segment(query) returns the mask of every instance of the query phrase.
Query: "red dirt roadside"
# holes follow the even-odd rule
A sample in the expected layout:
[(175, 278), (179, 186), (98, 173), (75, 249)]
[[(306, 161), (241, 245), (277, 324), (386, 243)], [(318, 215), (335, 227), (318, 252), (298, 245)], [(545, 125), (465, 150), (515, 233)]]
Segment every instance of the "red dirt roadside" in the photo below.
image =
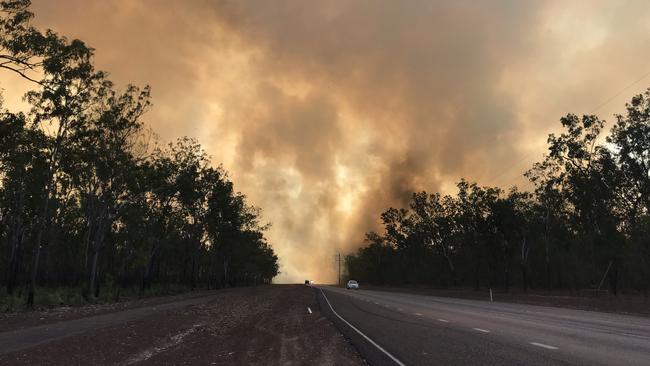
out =
[(314, 289), (300, 285), (274, 285), (230, 290), (219, 296), (212, 296), (209, 301), (159, 313), (137, 320), (57, 340), (41, 345), (0, 356), (0, 364), (21, 365), (129, 365), (134, 364), (159, 365), (364, 365), (363, 361), (355, 350), (337, 330), (333, 324), (320, 313)]
[(0, 313), (0, 332), (2, 332), (35, 326), (49, 324), (70, 320), (84, 318), (92, 316), (113, 313), (133, 309), (153, 306), (212, 295), (226, 291), (231, 291), (228, 289), (223, 289), (219, 290), (215, 290), (196, 292), (190, 292), (176, 295), (155, 297), (150, 297), (134, 300), (111, 303), (87, 305), (75, 307), (66, 306), (42, 310)]

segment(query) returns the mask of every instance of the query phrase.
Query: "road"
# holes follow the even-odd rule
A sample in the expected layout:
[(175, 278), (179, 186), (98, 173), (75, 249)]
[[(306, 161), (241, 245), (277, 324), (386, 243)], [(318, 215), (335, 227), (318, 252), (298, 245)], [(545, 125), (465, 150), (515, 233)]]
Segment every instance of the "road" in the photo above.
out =
[[(323, 286), (318, 289), (321, 307), (372, 365), (612, 365), (650, 365), (650, 318), (539, 306), (448, 298), (368, 290), (350, 291), (340, 288)], [(342, 319), (329, 310), (329, 305)]]

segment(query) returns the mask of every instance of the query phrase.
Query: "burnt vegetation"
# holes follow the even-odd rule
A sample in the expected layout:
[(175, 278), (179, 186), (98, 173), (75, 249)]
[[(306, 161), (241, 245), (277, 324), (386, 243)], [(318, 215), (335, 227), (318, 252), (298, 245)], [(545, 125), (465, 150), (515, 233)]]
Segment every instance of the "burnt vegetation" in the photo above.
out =
[(636, 96), (626, 105), (627, 114), (618, 116), (608, 136), (603, 133), (605, 122), (594, 115), (577, 116), (572, 113), (560, 119), (563, 133), (548, 136), (548, 150), (543, 159), (524, 174), (534, 185), (534, 192), (526, 192), (513, 187), (506, 191), (498, 187), (487, 187), (464, 180), (458, 182), (456, 195), (421, 192), (414, 193), (407, 208), (390, 208), (381, 214), (384, 231), (366, 233), (365, 245), (354, 254), (347, 256), (346, 263), (350, 277), (369, 283), (383, 285), (425, 285), (445, 287), (501, 288), (508, 293), (514, 285), (526, 292), (529, 288), (592, 293), (608, 292), (615, 295), (621, 290), (648, 295), (650, 282), (650, 90)]
[[(277, 258), (263, 235), (268, 226), (261, 222), (259, 209), (249, 204), (243, 195), (235, 191), (226, 171), (211, 166), (209, 158), (197, 142), (189, 138), (180, 138), (174, 143), (160, 146), (141, 120), (151, 105), (149, 87), (128, 86), (119, 91), (105, 72), (94, 69), (92, 49), (79, 40), (70, 40), (50, 30), (44, 32), (32, 27), (28, 0), (0, 1), (0, 72), (8, 72), (29, 81), (33, 88), (23, 98), (30, 106), (29, 112), (13, 112), (0, 105), (0, 266), (1, 296), (31, 306), (50, 295), (53, 288), (68, 288), (82, 302), (105, 298), (118, 299), (122, 289), (144, 293), (155, 288), (212, 288), (269, 283), (278, 272)], [(58, 295), (51, 303), (65, 303), (69, 301)]]

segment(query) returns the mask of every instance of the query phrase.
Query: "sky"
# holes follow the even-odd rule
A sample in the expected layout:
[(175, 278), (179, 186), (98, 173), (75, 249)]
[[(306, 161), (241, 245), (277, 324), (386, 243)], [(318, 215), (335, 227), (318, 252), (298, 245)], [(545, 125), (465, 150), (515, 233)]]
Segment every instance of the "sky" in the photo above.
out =
[[(166, 0), (33, 0), (34, 23), (41, 28), (50, 28), (70, 38), (80, 38), (94, 48), (97, 68), (108, 71), (118, 86), (151, 84), (154, 108), (144, 118), (164, 142), (186, 135), (198, 139), (217, 165), (223, 163), (238, 189), (263, 210), (263, 218), (272, 224), (267, 236), (280, 258), (281, 274), (275, 282), (336, 281), (336, 253), (348, 254), (363, 244), (364, 232), (379, 229), (378, 215), (389, 207), (404, 207), (414, 191), (453, 193), (457, 180), (464, 178), (485, 185), (529, 187), (522, 173), (543, 156), (547, 134), (558, 131), (560, 117), (570, 112), (578, 114), (595, 113), (611, 122), (615, 113), (623, 113), (626, 100), (650, 86), (650, 10), (646, 0), (618, 1), (470, 1), (446, 0), (416, 1), (358, 0), (272, 1)], [(8, 105), (20, 103), (22, 83), (11, 76), (1, 75), (0, 86)]]

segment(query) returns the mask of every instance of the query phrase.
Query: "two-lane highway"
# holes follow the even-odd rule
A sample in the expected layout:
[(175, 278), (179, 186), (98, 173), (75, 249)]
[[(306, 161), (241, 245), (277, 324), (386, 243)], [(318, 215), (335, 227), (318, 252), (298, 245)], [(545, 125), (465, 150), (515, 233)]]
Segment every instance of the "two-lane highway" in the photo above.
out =
[(323, 287), (319, 290), (322, 307), (352, 341), (371, 364), (444, 365), (650, 365), (650, 318), (518, 304), (446, 298), (379, 291), (350, 291), (333, 287)]

